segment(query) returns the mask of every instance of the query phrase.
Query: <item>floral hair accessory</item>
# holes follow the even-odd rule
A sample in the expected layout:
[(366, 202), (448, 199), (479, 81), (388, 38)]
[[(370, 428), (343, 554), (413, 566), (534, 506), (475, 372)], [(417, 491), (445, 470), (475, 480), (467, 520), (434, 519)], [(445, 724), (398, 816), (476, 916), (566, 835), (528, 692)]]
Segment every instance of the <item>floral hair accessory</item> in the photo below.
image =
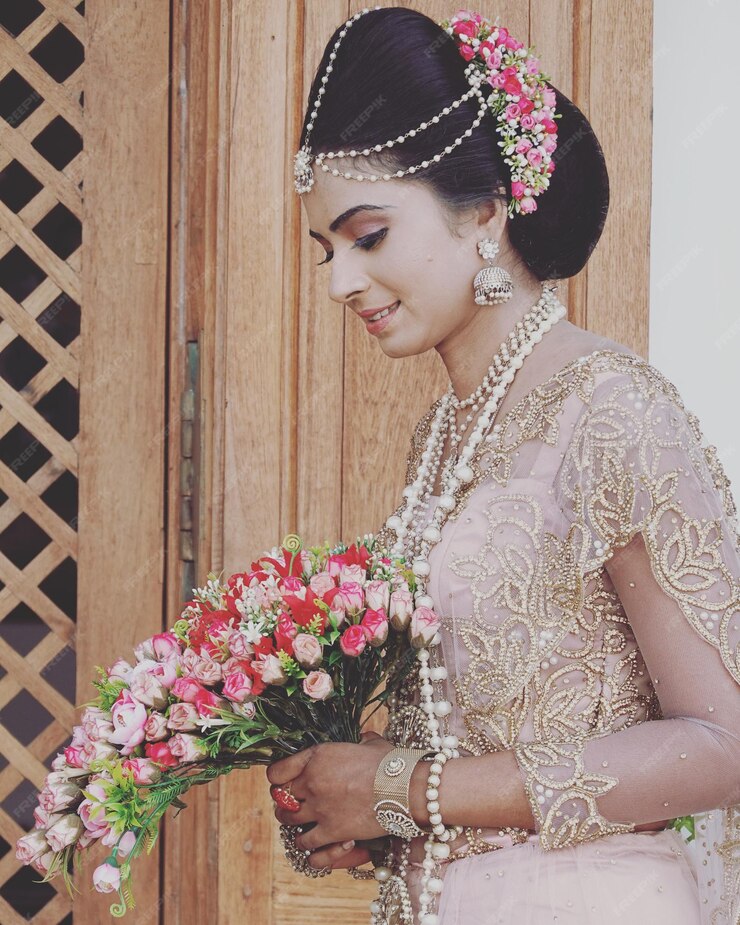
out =
[(540, 64), (533, 47), (527, 48), (496, 21), (492, 23), (476, 12), (462, 10), (438, 24), (456, 41), (461, 56), (496, 92), (488, 95), (488, 105), (497, 122), (497, 132), (503, 137), (497, 144), (503, 149), (504, 161), (511, 169), (511, 184), (512, 198), (507, 209), (511, 218), (514, 213), (531, 213), (537, 209), (535, 198), (548, 188), (550, 177), (556, 166), (552, 156), (557, 146), (557, 128), (555, 120), (563, 117), (555, 112), (556, 97), (554, 90), (546, 84), (549, 78), (540, 71)]

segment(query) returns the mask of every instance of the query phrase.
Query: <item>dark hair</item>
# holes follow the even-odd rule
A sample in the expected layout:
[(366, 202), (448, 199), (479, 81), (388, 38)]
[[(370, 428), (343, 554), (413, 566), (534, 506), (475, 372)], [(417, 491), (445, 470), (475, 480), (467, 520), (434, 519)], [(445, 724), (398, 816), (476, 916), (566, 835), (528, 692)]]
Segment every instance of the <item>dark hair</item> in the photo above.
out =
[[(306, 129), (327, 65), (333, 64), (308, 142), (313, 153), (366, 148), (401, 135), (442, 111), (470, 88), (464, 73), (465, 63), (453, 39), (428, 16), (401, 6), (370, 11), (354, 22), (342, 40), (333, 62), (328, 58), (343, 26), (339, 26), (328, 42), (312, 84), (300, 142), (305, 143)], [(578, 108), (549, 83), (556, 95), (558, 146), (553, 155), (556, 167), (547, 190), (538, 195), (536, 212), (507, 219), (509, 240), (538, 280), (570, 278), (581, 270), (600, 237), (608, 209), (609, 193), (608, 177), (602, 151), (590, 125)], [(510, 172), (502, 157), (493, 115), (488, 110), (480, 125), (442, 160), (403, 178), (430, 185), (451, 219), (491, 200), (500, 200), (504, 209), (511, 196)], [(429, 160), (469, 128), (479, 108), (475, 96), (402, 144), (373, 153), (365, 161), (374, 172), (389, 173)]]

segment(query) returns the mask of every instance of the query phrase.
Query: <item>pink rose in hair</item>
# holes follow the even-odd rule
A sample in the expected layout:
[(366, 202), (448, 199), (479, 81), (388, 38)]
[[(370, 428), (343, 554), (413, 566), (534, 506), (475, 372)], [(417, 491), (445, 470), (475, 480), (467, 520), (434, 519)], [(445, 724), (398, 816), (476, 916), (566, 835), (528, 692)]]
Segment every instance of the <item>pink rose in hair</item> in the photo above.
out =
[(359, 625), (351, 625), (345, 630), (340, 638), (340, 648), (345, 655), (352, 657), (358, 657), (364, 650), (367, 643), (367, 638), (364, 629)]
[(529, 213), (533, 212), (537, 210), (537, 205), (534, 199), (530, 196), (528, 197), (524, 197), (520, 202), (520, 208), (523, 213)]
[(532, 114), (526, 114), (522, 116), (520, 122), (521, 128), (526, 131), (532, 130), (537, 123)]
[(526, 156), (528, 161), (531, 165), (535, 167), (539, 167), (542, 161), (542, 152), (537, 148), (533, 148), (528, 151)]
[(471, 46), (463, 44), (459, 46), (459, 50), (460, 54), (466, 61), (470, 61), (475, 55), (475, 51)]
[(523, 182), (519, 181), (513, 181), (511, 185), (512, 195), (516, 199), (521, 199), (525, 194), (526, 186)]
[(518, 104), (512, 102), (507, 105), (505, 109), (505, 115), (507, 120), (517, 120), (522, 113), (520, 108)]
[(311, 671), (303, 681), (303, 687), (304, 693), (312, 699), (322, 701), (330, 697), (334, 689), (332, 680), (328, 673), (322, 670)]

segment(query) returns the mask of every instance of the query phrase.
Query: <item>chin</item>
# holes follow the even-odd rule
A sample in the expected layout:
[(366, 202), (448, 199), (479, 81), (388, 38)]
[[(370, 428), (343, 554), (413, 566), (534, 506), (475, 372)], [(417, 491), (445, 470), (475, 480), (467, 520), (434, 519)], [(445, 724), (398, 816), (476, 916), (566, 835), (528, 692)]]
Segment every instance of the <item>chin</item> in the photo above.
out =
[(380, 348), (385, 355), (393, 359), (399, 359), (419, 355), (426, 352), (429, 348), (425, 346), (409, 344), (405, 344), (401, 342), (393, 342), (390, 338), (386, 341), (379, 339)]

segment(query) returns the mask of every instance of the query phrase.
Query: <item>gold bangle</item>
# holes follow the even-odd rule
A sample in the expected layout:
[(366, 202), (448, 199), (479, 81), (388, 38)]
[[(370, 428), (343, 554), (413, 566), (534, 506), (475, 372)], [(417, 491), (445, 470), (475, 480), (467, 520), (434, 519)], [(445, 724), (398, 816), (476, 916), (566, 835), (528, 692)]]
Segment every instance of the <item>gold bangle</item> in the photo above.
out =
[(410, 809), (409, 789), (413, 771), (418, 762), (424, 758), (436, 755), (433, 750), (396, 747), (387, 753), (380, 761), (374, 781), (374, 812), (379, 823), (390, 835), (409, 840), (429, 833), (417, 825), (412, 816)]

